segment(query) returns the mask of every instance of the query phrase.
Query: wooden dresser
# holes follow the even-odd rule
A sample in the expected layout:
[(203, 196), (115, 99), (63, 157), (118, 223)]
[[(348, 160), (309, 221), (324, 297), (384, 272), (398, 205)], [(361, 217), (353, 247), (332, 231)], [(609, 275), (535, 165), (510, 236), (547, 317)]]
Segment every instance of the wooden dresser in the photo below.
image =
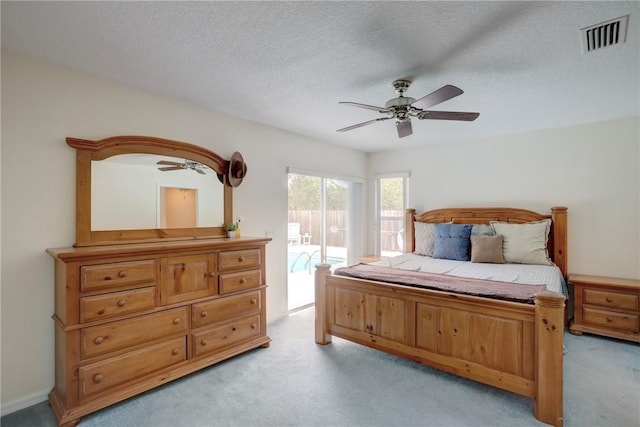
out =
[(574, 291), (574, 316), (570, 328), (570, 332), (577, 335), (581, 335), (585, 332), (638, 342), (640, 342), (640, 280), (627, 279), (571, 274), (568, 279), (569, 283), (573, 285)]
[(50, 402), (60, 424), (75, 425), (82, 416), (248, 350), (269, 345), (270, 340), (266, 332), (265, 290), (265, 245), (271, 239), (259, 238), (214, 238), (183, 241), (124, 244), (76, 248), (47, 249), (55, 259), (55, 385), (50, 395)]

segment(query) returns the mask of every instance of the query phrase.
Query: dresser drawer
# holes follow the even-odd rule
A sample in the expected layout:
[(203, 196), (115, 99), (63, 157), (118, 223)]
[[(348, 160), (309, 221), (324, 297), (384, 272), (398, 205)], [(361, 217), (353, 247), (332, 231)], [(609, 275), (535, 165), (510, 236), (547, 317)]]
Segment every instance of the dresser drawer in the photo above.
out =
[(142, 283), (154, 284), (156, 281), (156, 273), (157, 269), (155, 260), (143, 260), (137, 261), (86, 266), (81, 267), (80, 272), (81, 277), (80, 284), (81, 291), (88, 291)]
[(254, 291), (247, 293), (221, 298), (202, 303), (192, 305), (192, 328), (197, 328), (228, 319), (232, 317), (257, 311), (261, 309), (260, 291)]
[(583, 307), (582, 313), (583, 315), (583, 323), (591, 325), (605, 327), (609, 329), (614, 329), (636, 333), (640, 332), (640, 316), (636, 314), (627, 314), (602, 310), (594, 309), (587, 307)]
[(182, 362), (186, 360), (186, 337), (180, 337), (122, 355), (84, 366), (78, 368), (79, 382), (79, 395), (81, 399), (131, 381), (172, 365)]
[(234, 292), (246, 289), (254, 288), (260, 286), (262, 282), (261, 277), (261, 270), (254, 270), (250, 271), (245, 271), (237, 273), (227, 274), (219, 276), (219, 282), (220, 286), (219, 293), (221, 294)]
[(145, 288), (116, 292), (85, 297), (80, 298), (80, 323), (88, 322), (147, 310), (155, 308), (155, 287), (147, 287)]
[(238, 319), (221, 326), (193, 333), (192, 350), (195, 357), (227, 347), (256, 336), (260, 335), (260, 316), (256, 315)]
[(132, 319), (114, 322), (99, 326), (81, 329), (81, 358), (85, 359), (118, 350), (154, 341), (164, 337), (181, 334), (187, 336), (188, 307), (184, 307), (159, 313), (142, 316)]
[(585, 304), (597, 305), (605, 307), (638, 311), (638, 306), (639, 298), (638, 294), (624, 293), (620, 292), (606, 291), (586, 288), (583, 293), (584, 303)]
[(221, 252), (219, 253), (218, 264), (219, 272), (227, 272), (259, 268), (261, 264), (260, 249), (249, 249), (247, 250), (229, 251)]

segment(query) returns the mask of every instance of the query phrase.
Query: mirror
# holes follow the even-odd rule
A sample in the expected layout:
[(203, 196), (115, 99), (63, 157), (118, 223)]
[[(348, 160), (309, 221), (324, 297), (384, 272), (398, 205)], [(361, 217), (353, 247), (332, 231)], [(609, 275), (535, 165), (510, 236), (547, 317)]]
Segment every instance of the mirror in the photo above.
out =
[(202, 147), (182, 142), (143, 136), (118, 136), (95, 141), (67, 137), (67, 144), (76, 149), (76, 246), (220, 237), (227, 236), (221, 224), (232, 222), (232, 189), (228, 180), (229, 161)]
[(205, 166), (197, 166), (197, 169), (179, 165), (188, 165), (187, 160), (173, 157), (144, 154), (122, 154), (98, 161), (92, 161), (92, 171), (91, 230), (130, 230), (134, 229), (212, 227), (220, 226), (224, 221), (224, 202), (223, 185), (213, 170)]

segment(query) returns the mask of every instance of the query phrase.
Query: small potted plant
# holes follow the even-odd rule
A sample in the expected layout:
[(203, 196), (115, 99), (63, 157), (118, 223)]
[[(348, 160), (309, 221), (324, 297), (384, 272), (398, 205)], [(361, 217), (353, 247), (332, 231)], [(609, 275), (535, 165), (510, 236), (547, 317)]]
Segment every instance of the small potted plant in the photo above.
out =
[(236, 231), (238, 227), (238, 224), (236, 223), (231, 223), (224, 226), (227, 232), (228, 237), (231, 238), (235, 238), (236, 236)]

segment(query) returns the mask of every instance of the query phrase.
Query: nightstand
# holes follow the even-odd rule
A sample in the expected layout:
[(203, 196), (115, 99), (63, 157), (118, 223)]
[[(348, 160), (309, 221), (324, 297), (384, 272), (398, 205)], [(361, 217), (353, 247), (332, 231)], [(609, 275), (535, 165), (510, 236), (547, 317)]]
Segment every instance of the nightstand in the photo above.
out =
[(631, 341), (640, 342), (640, 280), (584, 275), (570, 274), (568, 278), (569, 283), (574, 286), (574, 317), (570, 326), (570, 332), (576, 335), (580, 335), (584, 332), (602, 335)]

